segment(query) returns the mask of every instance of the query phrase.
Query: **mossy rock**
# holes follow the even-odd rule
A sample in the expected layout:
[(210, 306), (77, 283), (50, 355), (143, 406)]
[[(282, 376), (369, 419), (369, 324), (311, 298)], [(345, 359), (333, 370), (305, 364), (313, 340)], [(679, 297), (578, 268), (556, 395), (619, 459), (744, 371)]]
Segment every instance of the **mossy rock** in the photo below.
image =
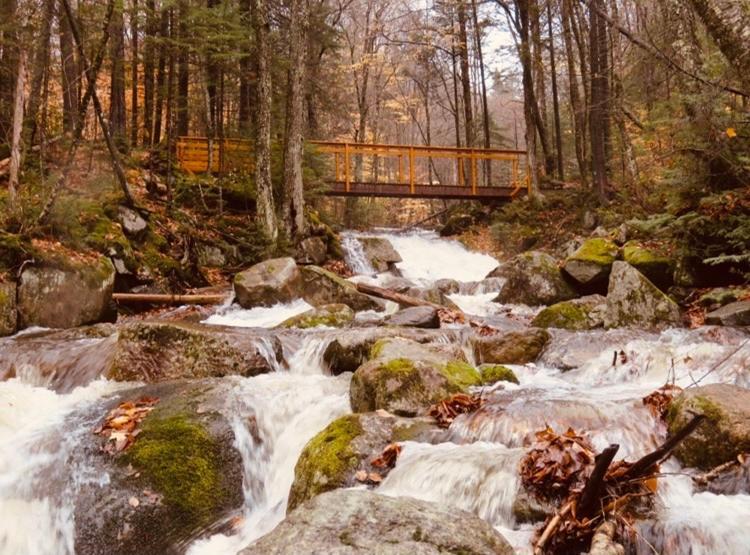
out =
[(368, 260), (372, 268), (377, 272), (383, 272), (387, 271), (395, 264), (402, 261), (402, 258), (387, 239), (379, 237), (359, 237), (358, 240), (362, 246), (365, 258)]
[(304, 448), (295, 467), (295, 478), (290, 490), (287, 512), (291, 512), (302, 503), (321, 493), (335, 489), (357, 485), (355, 475), (357, 471), (376, 472), (383, 475), (385, 469), (372, 467), (371, 461), (379, 455), (387, 445), (396, 441), (419, 440), (440, 432), (432, 419), (406, 419), (382, 412), (345, 415), (335, 420), (310, 440)]
[(574, 280), (584, 291), (596, 292), (605, 291), (612, 265), (618, 257), (619, 248), (612, 240), (604, 238), (592, 238), (586, 240), (576, 252), (565, 260), (563, 267), (564, 272)]
[(635, 268), (639, 271), (660, 288), (665, 290), (672, 284), (674, 275), (675, 265), (674, 259), (665, 254), (663, 248), (652, 247), (636, 241), (628, 241), (623, 248), (623, 260)]
[(351, 408), (358, 413), (382, 409), (403, 416), (422, 414), (433, 404), (455, 393), (467, 391), (469, 387), (481, 384), (481, 377), (478, 371), (468, 364), (462, 352), (448, 352), (446, 348), (433, 345), (423, 345), (405, 339), (387, 339), (376, 342), (371, 351), (371, 360), (358, 368), (353, 377), (350, 388)]
[(350, 307), (344, 304), (332, 304), (319, 307), (290, 318), (281, 323), (279, 327), (284, 328), (290, 328), (307, 329), (321, 326), (339, 328), (349, 325), (354, 320), (354, 312)]
[(0, 337), (16, 333), (17, 325), (17, 305), (16, 301), (17, 293), (17, 287), (15, 282), (0, 282)]
[(506, 264), (499, 267), (487, 276), (505, 278), (506, 282), (494, 302), (516, 304), (525, 304), (531, 306), (548, 305), (575, 298), (578, 294), (565, 279), (554, 258), (547, 254), (537, 251), (529, 251), (514, 258)]
[(524, 364), (536, 361), (547, 344), (550, 338), (549, 332), (543, 329), (531, 328), (526, 330), (501, 334), (485, 337), (476, 337), (473, 341), (474, 358), (481, 364), (487, 363), (492, 364)]
[(216, 381), (186, 382), (180, 381), (128, 390), (104, 407), (96, 407), (98, 422), (110, 409), (123, 401), (133, 401), (146, 396), (160, 398), (154, 409), (139, 425), (140, 432), (131, 446), (117, 455), (110, 455), (100, 450), (102, 438), (89, 433), (81, 451), (74, 456), (84, 457), (88, 466), (108, 475), (109, 481), (89, 481), (83, 485), (77, 499), (75, 519), (76, 553), (120, 553), (127, 554), (180, 552), (178, 546), (190, 543), (205, 530), (239, 513), (244, 504), (242, 489), (243, 471), (242, 458), (234, 446), (235, 439), (230, 422), (219, 412), (227, 392), (226, 387)]
[(272, 371), (281, 360), (281, 345), (278, 338), (270, 339), (276, 360), (268, 360), (264, 342), (268, 338), (255, 336), (236, 330), (182, 323), (138, 322), (120, 328), (111, 365), (106, 377), (119, 381), (143, 381), (151, 383), (181, 378), (201, 378), (233, 375), (252, 376)]
[(698, 304), (703, 307), (713, 310), (737, 301), (742, 298), (746, 298), (750, 297), (750, 288), (741, 287), (737, 288), (724, 287), (722, 288), (715, 288), (710, 290), (699, 297)]
[(686, 466), (707, 470), (734, 459), (740, 454), (750, 452), (750, 390), (742, 387), (724, 384), (714, 384), (686, 389), (672, 402), (667, 417), (670, 434), (674, 434), (688, 423), (695, 414), (703, 414), (706, 418), (693, 433), (680, 443), (674, 454)]
[(346, 304), (355, 311), (378, 310), (382, 308), (381, 304), (374, 299), (358, 291), (355, 284), (342, 278), (334, 273), (314, 265), (310, 265), (300, 268), (301, 278), (301, 292), (300, 296), (313, 306), (320, 306), (330, 304)]
[(532, 326), (543, 328), (555, 328), (571, 330), (589, 330), (602, 325), (603, 310), (607, 299), (600, 295), (592, 295), (569, 301), (561, 302), (545, 308), (532, 320)]
[(496, 364), (483, 364), (479, 366), (479, 371), (481, 376), (482, 384), (487, 385), (491, 385), (500, 381), (510, 382), (516, 384), (520, 383), (513, 370), (505, 366)]

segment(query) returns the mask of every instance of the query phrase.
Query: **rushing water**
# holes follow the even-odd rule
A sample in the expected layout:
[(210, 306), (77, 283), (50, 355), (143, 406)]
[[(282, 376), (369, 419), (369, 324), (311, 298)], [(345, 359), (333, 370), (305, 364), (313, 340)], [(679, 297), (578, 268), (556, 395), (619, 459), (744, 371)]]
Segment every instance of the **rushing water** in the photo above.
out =
[[(597, 448), (619, 442), (619, 457), (635, 458), (662, 442), (667, 432), (642, 405), (642, 397), (669, 380), (686, 387), (694, 382), (750, 385), (750, 346), (744, 331), (704, 328), (696, 330), (671, 330), (660, 334), (635, 331), (554, 332), (551, 343), (538, 363), (513, 367), (521, 385), (499, 383), (483, 392), (487, 403), (476, 413), (459, 417), (449, 429), (449, 442), (433, 445), (406, 441), (397, 464), (377, 490), (384, 495), (421, 498), (474, 512), (497, 528), (520, 553), (529, 553), (533, 527), (515, 523), (511, 507), (519, 487), (518, 462), (535, 431), (548, 425), (561, 432), (569, 426), (586, 434)], [(0, 383), (0, 549), (1, 555), (73, 554), (75, 488), (83, 479), (106, 483), (109, 477), (65, 464), (83, 434), (90, 433), (94, 423), (80, 418), (120, 390), (134, 385), (90, 379), (101, 359), (106, 339), (40, 343), (33, 356), (27, 356), (14, 377)], [(243, 458), (245, 503), (241, 522), (233, 534), (221, 533), (196, 541), (188, 550), (190, 555), (232, 554), (275, 527), (284, 517), (295, 463), (307, 440), (333, 420), (350, 411), (348, 392), (350, 375), (328, 376), (320, 359), (334, 331), (318, 329), (283, 336), (285, 364), (275, 365), (275, 372), (250, 378), (230, 377), (223, 410), (233, 427), (236, 447)], [(750, 496), (694, 493), (691, 481), (673, 459), (662, 468), (670, 474), (659, 480), (655, 519), (637, 525), (639, 553), (681, 554), (749, 554)], [(378, 231), (377, 235), (389, 239), (404, 260), (397, 265), (403, 277), (424, 288), (443, 278), (461, 281), (458, 291), (449, 297), (465, 311), (489, 321), (511, 313), (522, 323), (535, 314), (535, 308), (501, 306), (491, 302), (503, 283), (482, 278), (498, 264), (489, 256), (468, 252), (458, 243), (423, 232), (400, 235)], [(205, 323), (241, 327), (271, 327), (310, 308), (303, 300), (270, 308), (245, 310), (228, 303), (207, 319)], [(343, 238), (350, 266), (380, 284), (392, 278), (386, 275), (373, 276), (355, 233)], [(65, 371), (79, 377), (80, 387), (68, 387), (57, 393), (50, 389), (49, 366), (54, 364), (56, 349)], [(0, 370), (9, 356), (21, 357), (21, 342), (0, 339)], [(462, 341), (466, 334), (451, 330), (443, 341)], [(362, 320), (380, 317), (372, 313), (357, 315)], [(76, 366), (86, 370), (75, 375)]]

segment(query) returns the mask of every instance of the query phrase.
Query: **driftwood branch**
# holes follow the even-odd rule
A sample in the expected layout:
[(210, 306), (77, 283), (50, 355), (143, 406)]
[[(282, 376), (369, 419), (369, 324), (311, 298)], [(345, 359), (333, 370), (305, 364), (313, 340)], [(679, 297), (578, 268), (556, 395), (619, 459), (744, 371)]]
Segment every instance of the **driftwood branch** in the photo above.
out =
[(358, 283), (356, 286), (358, 291), (365, 294), (395, 302), (400, 305), (412, 307), (419, 306), (428, 306), (440, 310), (452, 310), (447, 307), (422, 299), (387, 289), (364, 283)]
[(577, 515), (578, 518), (590, 516), (597, 507), (601, 496), (602, 488), (607, 471), (615, 455), (619, 449), (619, 444), (612, 444), (596, 456), (594, 468), (582, 492), (578, 506)]

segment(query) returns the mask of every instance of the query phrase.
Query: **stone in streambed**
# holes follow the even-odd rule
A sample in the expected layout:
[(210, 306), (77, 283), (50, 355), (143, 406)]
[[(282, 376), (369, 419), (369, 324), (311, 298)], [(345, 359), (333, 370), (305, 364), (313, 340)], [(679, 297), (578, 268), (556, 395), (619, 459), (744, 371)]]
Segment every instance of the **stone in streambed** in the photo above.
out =
[(17, 290), (17, 285), (13, 282), (0, 282), (0, 337), (15, 334), (17, 327), (17, 308), (16, 304)]
[(348, 325), (354, 320), (354, 312), (348, 305), (338, 303), (326, 305), (313, 309), (296, 316), (291, 317), (280, 324), (279, 327), (284, 328), (293, 328), (306, 329), (321, 326), (340, 328)]
[(300, 267), (301, 281), (300, 296), (313, 306), (318, 306), (336, 303), (342, 303), (347, 305), (355, 311), (374, 310), (379, 310), (383, 307), (380, 302), (358, 291), (355, 284), (329, 271), (314, 265)]
[(611, 272), (607, 297), (607, 306), (604, 317), (604, 326), (608, 328), (623, 327), (635, 327), (649, 329), (659, 329), (672, 326), (679, 326), (681, 322), (680, 310), (676, 303), (661, 291), (643, 275), (634, 268), (625, 262), (618, 261), (613, 264)]
[(395, 267), (396, 264), (402, 261), (402, 258), (387, 239), (379, 237), (359, 237), (358, 240), (362, 246), (363, 252), (365, 257), (376, 272), (385, 272)]
[(664, 254), (663, 249), (656, 247), (652, 247), (636, 241), (628, 241), (623, 248), (623, 260), (635, 268), (644, 275), (657, 286), (665, 290), (673, 283), (673, 279), (675, 267), (674, 259)]
[(434, 555), (450, 553), (468, 555), (511, 555), (514, 551), (507, 541), (486, 522), (475, 515), (455, 508), (447, 509), (437, 504), (404, 497), (390, 497), (367, 491), (351, 490), (341, 490), (323, 494), (309, 501), (293, 512), (273, 531), (242, 551), (239, 555), (286, 555), (292, 553), (334, 553), (342, 555), (367, 555), (375, 553), (385, 555)]
[(618, 246), (611, 240), (602, 238), (587, 239), (583, 244), (574, 254), (567, 258), (563, 266), (564, 271), (581, 287), (586, 290), (604, 290), (613, 264), (617, 258), (619, 250)]
[(238, 514), (244, 505), (242, 490), (243, 468), (241, 454), (236, 450), (232, 424), (219, 412), (228, 393), (227, 387), (216, 381), (185, 382), (179, 381), (127, 390), (103, 407), (97, 406), (96, 422), (100, 422), (110, 409), (125, 401), (134, 401), (146, 396), (161, 399), (139, 425), (140, 431), (131, 447), (113, 456), (100, 450), (104, 438), (90, 433), (84, 434), (83, 443), (70, 455), (74, 463), (83, 464), (108, 480), (84, 480), (75, 503), (75, 552), (88, 555), (162, 553), (177, 552), (176, 546), (189, 544), (205, 530)]
[(69, 328), (102, 321), (116, 316), (111, 306), (115, 275), (115, 270), (110, 260), (105, 257), (82, 261), (76, 260), (66, 260), (50, 257), (37, 265), (27, 266), (21, 274), (18, 287), (17, 308), (19, 329), (34, 326), (53, 328)]
[(555, 328), (573, 330), (587, 330), (603, 326), (603, 312), (606, 308), (606, 298), (600, 295), (592, 295), (558, 303), (541, 310), (532, 321), (531, 326), (543, 328)]
[(740, 301), (731, 303), (711, 312), (706, 315), (706, 323), (712, 325), (735, 326), (750, 326), (750, 301)]
[(485, 337), (476, 337), (473, 341), (474, 358), (480, 363), (501, 364), (524, 364), (536, 361), (550, 339), (550, 334), (545, 329), (531, 328), (523, 331), (501, 333)]
[(403, 309), (387, 317), (385, 321), (387, 325), (433, 329), (440, 328), (440, 320), (436, 309), (429, 306), (418, 306)]
[(740, 454), (750, 452), (750, 389), (726, 384), (714, 384), (705, 386), (692, 387), (685, 390), (672, 402), (668, 414), (669, 434), (674, 434), (691, 420), (695, 414), (704, 414), (706, 418), (693, 433), (680, 443), (674, 454), (685, 465), (707, 470), (734, 459)]
[(511, 382), (519, 385), (519, 381), (514, 372), (505, 366), (496, 364), (481, 364), (478, 369), (484, 385), (491, 385), (500, 381)]
[(481, 384), (481, 377), (478, 371), (466, 362), (465, 355), (457, 345), (424, 345), (408, 340), (395, 338), (378, 341), (371, 349), (371, 359), (355, 371), (350, 388), (350, 399), (353, 412), (364, 412), (382, 409), (403, 416), (412, 416), (425, 413), (431, 405), (455, 393), (466, 392), (469, 387)]
[(256, 306), (272, 306), (279, 303), (286, 303), (298, 298), (301, 285), (301, 275), (296, 263), (291, 257), (265, 260), (237, 274), (234, 279), (234, 289), (237, 303), (244, 308), (252, 308)]
[(358, 484), (355, 476), (358, 471), (374, 472), (383, 475), (385, 470), (372, 467), (371, 461), (381, 454), (387, 446), (395, 441), (416, 440), (439, 431), (432, 419), (410, 419), (398, 417), (383, 411), (347, 415), (336, 419), (309, 441), (304, 448), (295, 466), (295, 477), (290, 490), (287, 512), (291, 512), (302, 503), (324, 492), (340, 488), (350, 487)]
[(506, 264), (500, 266), (486, 277), (491, 278), (505, 278), (505, 283), (494, 302), (509, 304), (524, 304), (532, 306), (548, 305), (578, 297), (575, 290), (567, 283), (554, 258), (545, 253), (537, 251), (529, 251), (514, 258)]
[(327, 257), (327, 246), (325, 241), (320, 237), (314, 236), (302, 240), (297, 247), (296, 261), (300, 264), (307, 265), (309, 264), (320, 265), (324, 263)]

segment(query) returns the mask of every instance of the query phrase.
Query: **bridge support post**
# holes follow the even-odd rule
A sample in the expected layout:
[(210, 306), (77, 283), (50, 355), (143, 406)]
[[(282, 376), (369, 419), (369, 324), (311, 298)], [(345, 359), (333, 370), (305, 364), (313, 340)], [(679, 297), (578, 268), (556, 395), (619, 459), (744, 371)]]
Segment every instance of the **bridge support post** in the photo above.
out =
[(344, 165), (345, 183), (346, 193), (350, 192), (351, 188), (350, 173), (350, 150), (349, 143), (345, 143), (344, 148)]
[(471, 150), (470, 157), (470, 165), (471, 163), (470, 169), (471, 181), (472, 195), (477, 195), (477, 159), (474, 150)]
[(415, 160), (414, 153), (414, 148), (409, 146), (409, 166), (410, 186), (410, 190), (411, 194), (415, 194), (415, 189), (414, 158)]

